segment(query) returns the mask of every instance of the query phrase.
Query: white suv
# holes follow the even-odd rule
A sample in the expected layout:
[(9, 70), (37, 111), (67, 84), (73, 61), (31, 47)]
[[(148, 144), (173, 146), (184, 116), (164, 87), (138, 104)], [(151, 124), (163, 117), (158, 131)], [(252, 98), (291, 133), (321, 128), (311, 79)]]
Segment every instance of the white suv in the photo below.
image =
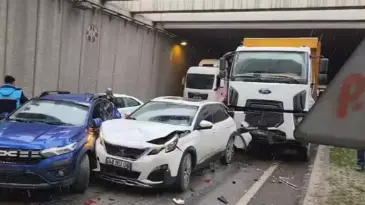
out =
[(186, 191), (189, 185), (191, 172), (200, 165), (211, 160), (216, 156), (220, 157), (223, 163), (227, 164), (231, 162), (234, 152), (234, 141), (237, 134), (236, 124), (227, 112), (223, 104), (216, 102), (198, 102), (186, 101), (179, 97), (159, 97), (148, 102), (135, 111), (126, 119), (111, 120), (103, 123), (100, 130), (100, 136), (96, 143), (96, 151), (100, 167), (100, 177), (106, 180), (133, 186), (146, 187), (173, 186), (180, 191)]

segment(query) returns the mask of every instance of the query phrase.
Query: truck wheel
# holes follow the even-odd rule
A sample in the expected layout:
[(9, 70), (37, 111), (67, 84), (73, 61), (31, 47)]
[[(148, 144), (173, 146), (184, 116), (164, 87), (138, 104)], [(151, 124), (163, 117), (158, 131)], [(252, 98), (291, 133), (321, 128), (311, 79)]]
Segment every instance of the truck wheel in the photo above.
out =
[(174, 188), (179, 192), (184, 192), (188, 189), (190, 182), (190, 178), (192, 170), (192, 157), (190, 153), (185, 153), (182, 158), (181, 160), (179, 169), (175, 184), (174, 183)]
[(87, 154), (85, 154), (82, 159), (77, 170), (76, 171), (76, 180), (74, 184), (72, 185), (71, 186), (71, 191), (75, 193), (84, 193), (87, 189), (89, 185), (90, 173), (90, 169), (89, 158)]
[(310, 157), (310, 144), (308, 143), (305, 144), (300, 146), (299, 145), (298, 150), (299, 160), (305, 162), (309, 161)]
[(224, 151), (223, 156), (221, 158), (221, 162), (226, 165), (230, 164), (233, 158), (235, 149), (234, 144), (234, 137), (230, 137), (227, 143), (226, 148)]

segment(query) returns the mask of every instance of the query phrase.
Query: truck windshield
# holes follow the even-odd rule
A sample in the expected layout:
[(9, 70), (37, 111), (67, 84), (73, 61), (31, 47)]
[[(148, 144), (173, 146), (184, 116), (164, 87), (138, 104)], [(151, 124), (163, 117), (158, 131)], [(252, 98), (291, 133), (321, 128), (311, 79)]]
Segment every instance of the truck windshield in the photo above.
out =
[(215, 76), (211, 74), (195, 74), (191, 73), (187, 75), (186, 86), (186, 88), (195, 89), (204, 89), (209, 90), (213, 89), (214, 79)]
[(236, 81), (265, 82), (285, 83), (306, 84), (307, 82), (307, 77), (308, 73), (306, 60), (307, 54), (303, 52), (295, 52), (273, 51), (245, 51), (243, 52), (239, 52), (236, 57), (231, 74), (232, 80)]

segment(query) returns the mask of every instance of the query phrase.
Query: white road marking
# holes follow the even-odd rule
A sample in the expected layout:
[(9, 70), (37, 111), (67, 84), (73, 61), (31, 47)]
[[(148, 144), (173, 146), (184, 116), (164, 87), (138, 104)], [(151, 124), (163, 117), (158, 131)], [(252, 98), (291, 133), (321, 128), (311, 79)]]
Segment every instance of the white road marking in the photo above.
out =
[(280, 165), (278, 164), (273, 164), (266, 170), (264, 172), (261, 176), (251, 187), (245, 194), (236, 204), (237, 205), (247, 205), (251, 200), (264, 184), (267, 180), (273, 173), (277, 168)]

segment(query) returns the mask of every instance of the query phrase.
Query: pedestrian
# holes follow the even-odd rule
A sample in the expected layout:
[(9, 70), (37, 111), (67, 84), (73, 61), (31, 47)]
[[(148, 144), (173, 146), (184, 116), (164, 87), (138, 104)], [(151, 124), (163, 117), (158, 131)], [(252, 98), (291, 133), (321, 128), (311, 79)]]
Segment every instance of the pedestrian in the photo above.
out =
[(357, 150), (357, 167), (358, 165), (357, 169), (358, 171), (362, 171), (364, 170), (365, 160), (365, 150)]
[(6, 75), (4, 79), (4, 83), (0, 88), (0, 113), (10, 113), (19, 107), (23, 104), (28, 101), (28, 99), (24, 94), (23, 90), (21, 88), (17, 88), (15, 85), (15, 80), (14, 76)]

